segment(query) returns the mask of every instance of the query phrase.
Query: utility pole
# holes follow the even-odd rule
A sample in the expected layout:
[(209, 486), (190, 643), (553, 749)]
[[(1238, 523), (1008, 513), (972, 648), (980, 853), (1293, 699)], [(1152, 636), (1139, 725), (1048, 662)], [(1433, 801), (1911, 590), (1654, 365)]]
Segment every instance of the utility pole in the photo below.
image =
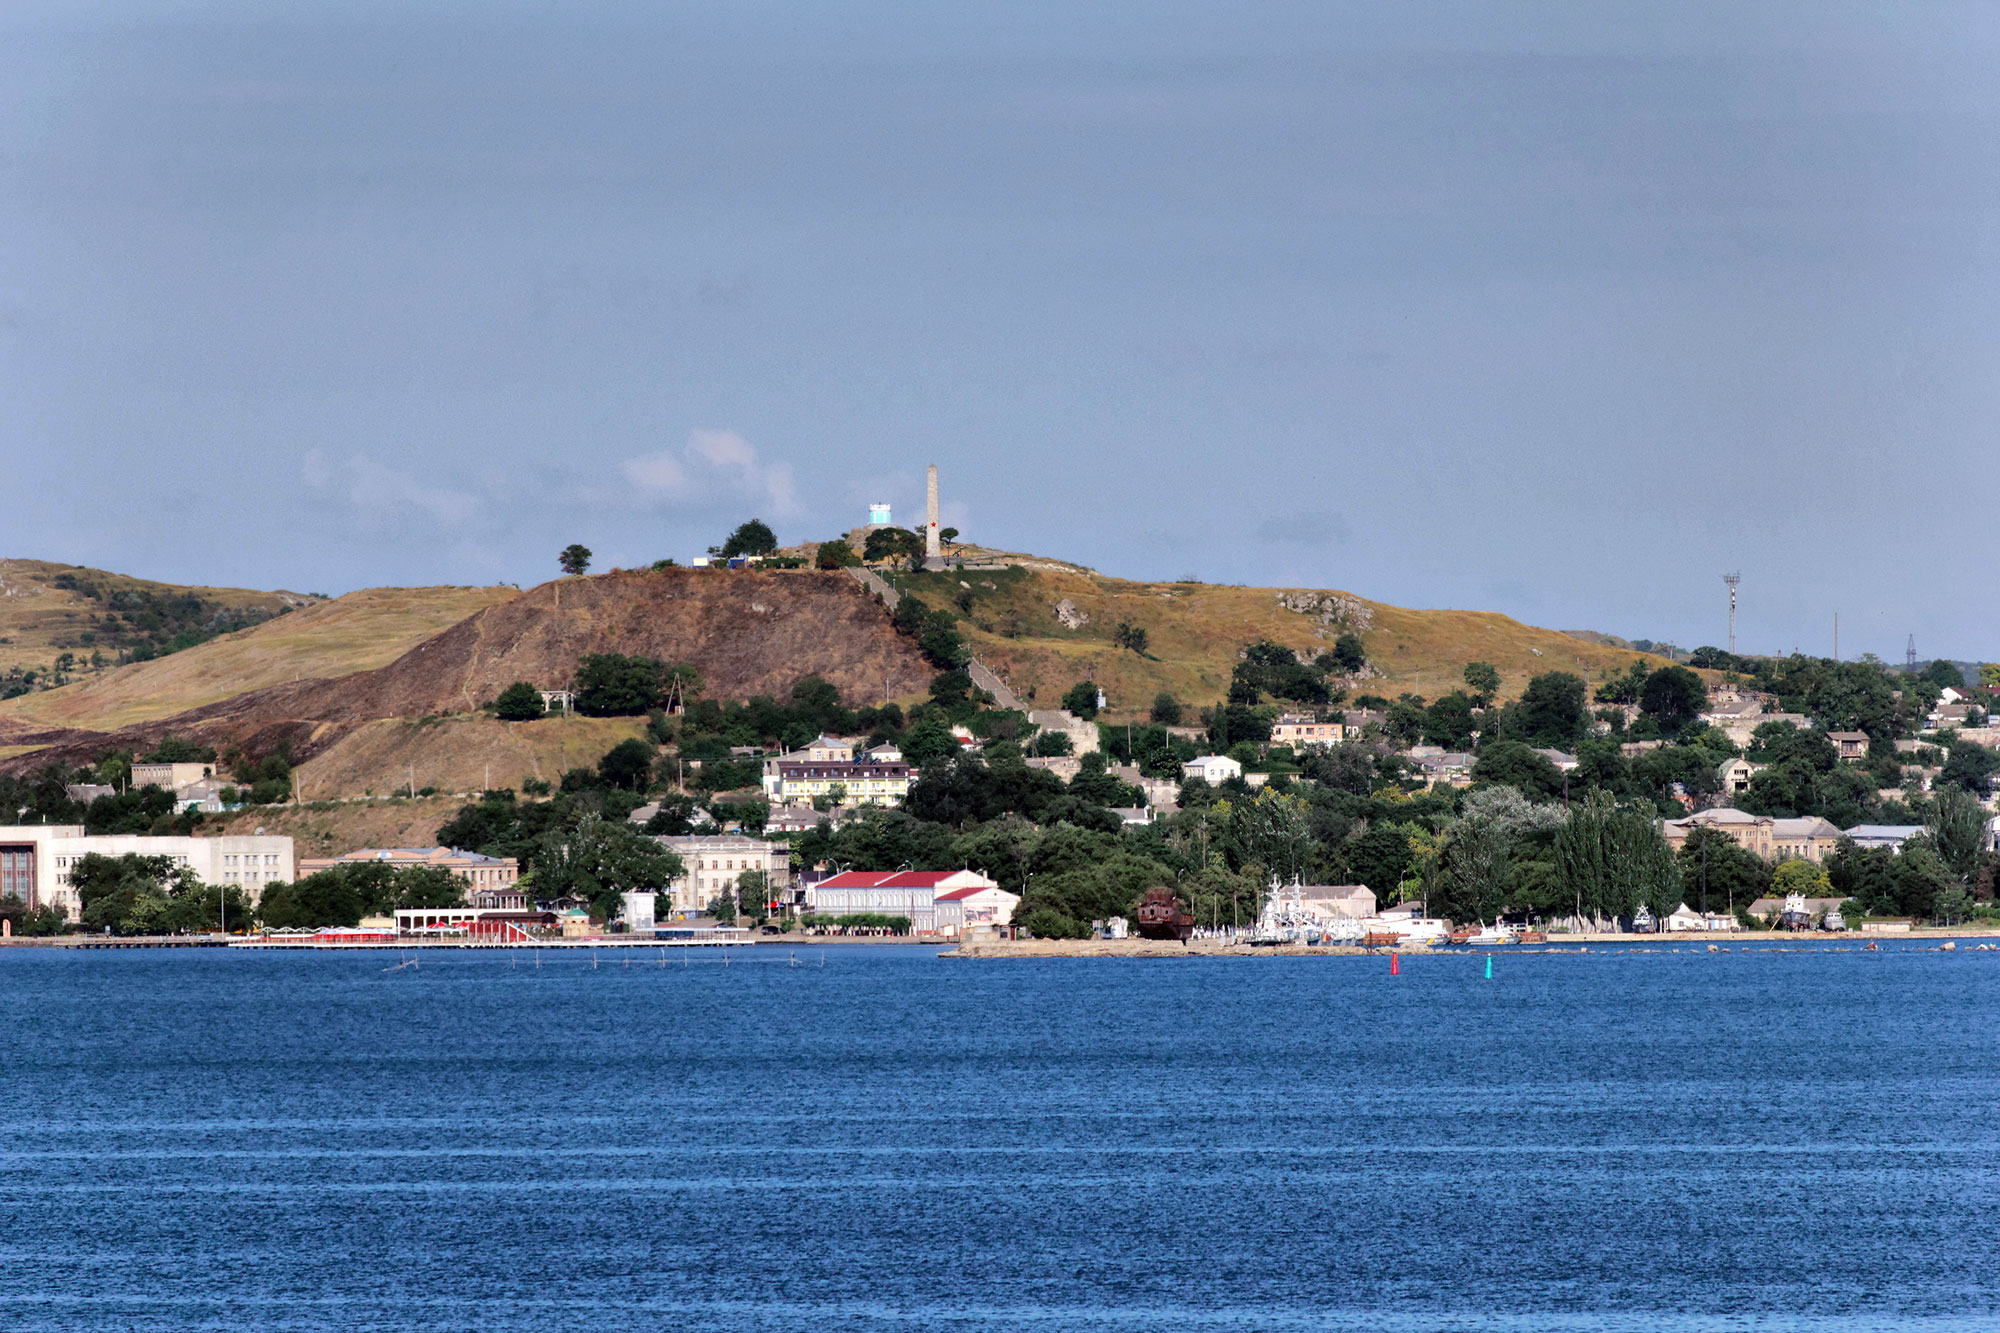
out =
[(1729, 590), (1728, 651), (1733, 657), (1736, 653), (1736, 627), (1737, 589), (1741, 578), (1740, 571), (1723, 574), (1722, 578)]

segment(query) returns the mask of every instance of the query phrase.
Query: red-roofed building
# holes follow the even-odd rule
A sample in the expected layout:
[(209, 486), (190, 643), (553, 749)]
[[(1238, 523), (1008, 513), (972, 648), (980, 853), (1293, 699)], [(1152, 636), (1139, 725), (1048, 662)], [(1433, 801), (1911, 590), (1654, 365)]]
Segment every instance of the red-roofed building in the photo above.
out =
[(956, 934), (968, 927), (1005, 927), (1010, 925), (1012, 913), (1020, 901), (1020, 896), (991, 885), (961, 888), (937, 895), (936, 908), (939, 934)]
[[(959, 891), (997, 890), (996, 882), (977, 872), (965, 869), (953, 872), (911, 871), (883, 872), (842, 872), (807, 889), (807, 911), (829, 916), (880, 914), (908, 917), (916, 934), (956, 933), (964, 918), (964, 900), (950, 896)], [(940, 899), (950, 899), (940, 911)]]

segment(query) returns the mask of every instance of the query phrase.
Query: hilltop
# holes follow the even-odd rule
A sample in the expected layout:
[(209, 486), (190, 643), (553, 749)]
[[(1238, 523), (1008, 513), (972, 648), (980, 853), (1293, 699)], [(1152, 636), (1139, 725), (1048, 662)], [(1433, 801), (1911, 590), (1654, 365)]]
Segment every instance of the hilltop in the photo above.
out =
[(164, 583), (82, 566), (19, 558), (0, 560), (0, 674), (51, 668), (60, 654), (70, 653), (85, 671), (93, 656), (114, 663), (124, 657), (156, 655), (216, 634), (255, 624), (325, 600), (310, 594)]

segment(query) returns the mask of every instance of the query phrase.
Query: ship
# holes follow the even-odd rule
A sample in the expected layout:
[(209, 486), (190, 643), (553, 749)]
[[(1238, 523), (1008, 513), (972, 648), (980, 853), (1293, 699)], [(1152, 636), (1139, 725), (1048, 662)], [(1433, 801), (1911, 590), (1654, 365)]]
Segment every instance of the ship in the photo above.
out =
[(1186, 942), (1190, 939), (1196, 923), (1194, 916), (1181, 905), (1170, 887), (1157, 886), (1147, 890), (1135, 914), (1137, 933), (1143, 938)]
[(1633, 934), (1647, 934), (1656, 933), (1658, 926), (1655, 918), (1646, 905), (1642, 901), (1632, 916), (1630, 928)]

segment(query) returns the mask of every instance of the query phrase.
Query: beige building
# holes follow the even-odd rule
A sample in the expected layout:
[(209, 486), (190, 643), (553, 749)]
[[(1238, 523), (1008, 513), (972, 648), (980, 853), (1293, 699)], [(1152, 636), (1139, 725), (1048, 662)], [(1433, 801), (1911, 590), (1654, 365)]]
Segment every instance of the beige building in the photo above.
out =
[(300, 877), (337, 867), (364, 864), (381, 864), (400, 869), (426, 866), (443, 868), (465, 880), (470, 891), (509, 889), (520, 877), (517, 858), (496, 858), (450, 848), (364, 848), (333, 858), (305, 858), (298, 862)]
[(1684, 818), (1663, 821), (1662, 833), (1671, 848), (1678, 852), (1696, 828), (1708, 828), (1726, 835), (1746, 850), (1764, 860), (1798, 858), (1817, 864), (1833, 852), (1843, 833), (1823, 818), (1811, 817), (1774, 819), (1720, 806)]
[(838, 797), (844, 805), (899, 805), (906, 798), (913, 771), (904, 763), (856, 762), (780, 762), (768, 768), (762, 783), (771, 803), (810, 803), (820, 797)]
[(31, 907), (54, 906), (72, 921), (79, 919), (82, 906), (68, 876), (78, 861), (89, 854), (163, 856), (192, 870), (204, 884), (238, 887), (255, 904), (267, 882), (290, 882), (294, 877), (293, 839), (283, 836), (203, 837), (158, 837), (143, 835), (88, 835), (82, 825), (0, 826), (0, 897), (18, 897)]
[(215, 777), (218, 771), (215, 762), (136, 762), (132, 765), (130, 779), (134, 787), (152, 786), (175, 790), (207, 778)]
[(1345, 727), (1340, 721), (1321, 721), (1308, 715), (1288, 714), (1280, 717), (1274, 722), (1270, 738), (1270, 743), (1288, 745), (1295, 749), (1313, 746), (1323, 747), (1340, 743), (1344, 739)]
[(704, 911), (722, 894), (735, 892), (740, 875), (747, 871), (762, 871), (768, 878), (773, 900), (790, 901), (793, 882), (789, 844), (741, 835), (700, 835), (662, 836), (656, 840), (679, 856), (686, 867), (683, 876), (660, 890), (670, 896), (671, 911), (684, 914)]
[(1746, 792), (1754, 775), (1764, 767), (1739, 757), (1730, 759), (1721, 765), (1718, 772), (1723, 792), (1732, 799)]
[(1867, 759), (1869, 747), (1869, 738), (1865, 733), (1857, 731), (1827, 732), (1828, 739), (1834, 746), (1838, 756), (1842, 761), (1850, 763), (1861, 763)]

